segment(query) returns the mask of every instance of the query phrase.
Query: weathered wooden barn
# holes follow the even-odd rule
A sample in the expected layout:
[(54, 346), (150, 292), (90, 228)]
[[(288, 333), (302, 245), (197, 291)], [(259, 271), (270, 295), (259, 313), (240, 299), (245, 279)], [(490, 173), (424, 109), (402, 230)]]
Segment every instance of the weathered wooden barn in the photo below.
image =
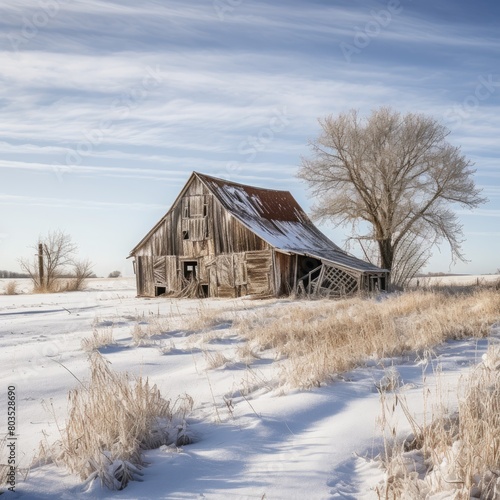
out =
[(207, 297), (278, 296), (294, 291), (305, 294), (327, 296), (343, 296), (366, 290), (385, 290), (388, 284), (389, 273), (342, 250), (317, 229), (289, 192), (259, 188), (235, 183), (194, 172), (169, 210), (130, 253), (134, 263), (138, 296), (152, 297), (164, 294)]

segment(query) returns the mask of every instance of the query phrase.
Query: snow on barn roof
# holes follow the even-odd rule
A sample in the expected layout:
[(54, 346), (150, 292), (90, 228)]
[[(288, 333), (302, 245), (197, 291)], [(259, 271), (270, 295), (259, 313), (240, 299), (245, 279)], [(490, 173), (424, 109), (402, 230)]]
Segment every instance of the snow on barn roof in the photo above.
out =
[(228, 211), (244, 225), (276, 249), (288, 253), (292, 253), (316, 258), (363, 272), (384, 272), (380, 268), (350, 255), (335, 244), (315, 226), (291, 194), (287, 191), (266, 189), (235, 183), (195, 172), (194, 174), (204, 183)]

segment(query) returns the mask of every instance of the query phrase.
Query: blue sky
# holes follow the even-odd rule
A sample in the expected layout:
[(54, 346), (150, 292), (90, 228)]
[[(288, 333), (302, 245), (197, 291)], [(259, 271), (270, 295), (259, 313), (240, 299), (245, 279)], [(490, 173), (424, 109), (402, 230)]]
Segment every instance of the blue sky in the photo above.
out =
[[(449, 141), (458, 146), (476, 164), (476, 182), (490, 202), (472, 212), (456, 209), (463, 224), (466, 240), (462, 246), (469, 261), (450, 267), (450, 254), (445, 245), (435, 251), (426, 271), (490, 273), (500, 268), (500, 139), (500, 4), (492, 1), (366, 1), (286, 0), (278, 2), (242, 0), (143, 1), (3, 0), (0, 24), (0, 269), (18, 270), (17, 258), (30, 255), (39, 235), (54, 229), (67, 231), (80, 248), (80, 255), (91, 259), (99, 276), (117, 269), (131, 275), (132, 266), (125, 256), (166, 211), (193, 170), (244, 183), (291, 191), (307, 211), (312, 202), (304, 184), (294, 177), (302, 156), (309, 155), (308, 142), (319, 134), (318, 118), (356, 108), (364, 115), (384, 104), (403, 112), (422, 112), (433, 116), (451, 129)], [(320, 227), (339, 245), (350, 235), (345, 230), (325, 225)]]

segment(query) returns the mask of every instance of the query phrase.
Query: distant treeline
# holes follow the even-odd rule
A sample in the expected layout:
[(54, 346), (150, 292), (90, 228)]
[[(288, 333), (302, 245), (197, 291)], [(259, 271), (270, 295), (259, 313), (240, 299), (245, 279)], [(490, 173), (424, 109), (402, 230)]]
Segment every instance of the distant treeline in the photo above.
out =
[[(13, 279), (30, 278), (29, 274), (15, 272), (3, 270), (0, 270), (0, 279)], [(63, 273), (57, 276), (59, 278), (73, 278), (75, 274), (67, 273)], [(88, 277), (91, 278), (95, 278), (97, 277), (94, 272)]]
[(0, 270), (0, 279), (5, 278), (30, 278), (29, 274), (15, 272), (3, 270)]

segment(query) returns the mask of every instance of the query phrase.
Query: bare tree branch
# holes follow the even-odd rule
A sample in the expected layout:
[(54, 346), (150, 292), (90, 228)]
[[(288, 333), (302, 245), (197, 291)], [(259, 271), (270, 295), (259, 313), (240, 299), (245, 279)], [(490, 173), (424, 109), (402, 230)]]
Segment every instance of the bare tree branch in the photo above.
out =
[[(377, 243), (380, 266), (391, 270), (397, 262), (400, 276), (409, 276), (429, 258), (431, 246), (446, 240), (450, 246), (453, 259), (465, 260), (461, 250), (463, 230), (451, 205), (457, 204), (467, 208), (474, 208), (485, 202), (474, 182), (472, 163), (455, 147), (447, 142), (449, 131), (431, 117), (411, 113), (404, 115), (388, 108), (376, 109), (365, 121), (355, 111), (319, 120), (322, 130), (319, 137), (311, 143), (312, 156), (304, 158), (298, 176), (306, 181), (318, 201), (313, 207), (313, 218), (321, 220), (329, 220), (338, 225), (349, 225), (358, 241), (368, 237)], [(356, 232), (359, 221), (367, 221), (373, 229), (369, 235), (360, 235)], [(367, 245), (362, 249), (367, 256)]]
[(57, 291), (59, 287), (57, 284), (58, 279), (63, 275), (73, 274), (75, 282), (78, 284), (78, 290), (82, 287), (84, 280), (91, 275), (90, 271), (92, 266), (89, 260), (77, 261), (75, 258), (77, 251), (77, 246), (72, 241), (71, 236), (60, 230), (49, 232), (47, 236), (39, 238), (39, 242), (33, 248), (35, 252), (39, 252), (39, 245), (42, 245), (43, 261), (43, 280), (40, 279), (37, 256), (31, 259), (22, 258), (18, 260), (22, 270), (28, 274), (32, 280), (35, 291), (46, 291), (50, 292)]

